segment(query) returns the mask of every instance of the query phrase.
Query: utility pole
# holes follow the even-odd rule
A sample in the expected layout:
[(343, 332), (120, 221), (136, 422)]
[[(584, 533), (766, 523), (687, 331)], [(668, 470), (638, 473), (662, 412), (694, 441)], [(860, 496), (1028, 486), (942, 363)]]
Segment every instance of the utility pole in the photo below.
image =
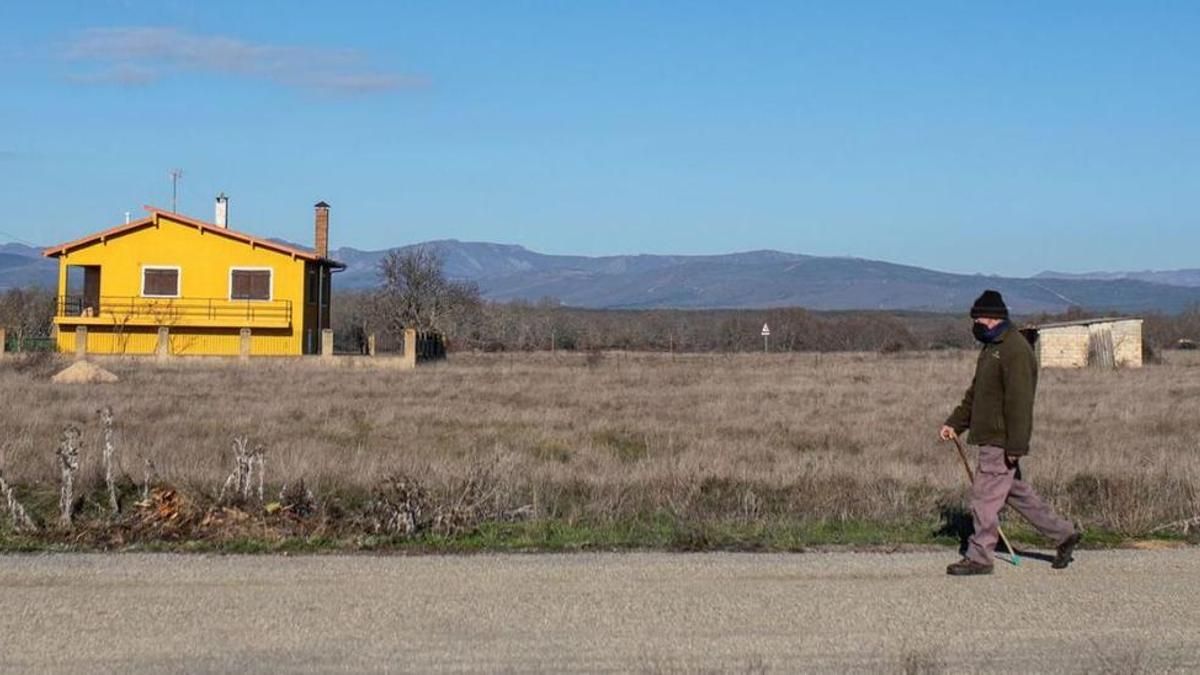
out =
[(170, 170), (169, 174), (172, 180), (172, 212), (177, 214), (177, 185), (179, 180), (183, 174), (183, 170), (178, 168)]

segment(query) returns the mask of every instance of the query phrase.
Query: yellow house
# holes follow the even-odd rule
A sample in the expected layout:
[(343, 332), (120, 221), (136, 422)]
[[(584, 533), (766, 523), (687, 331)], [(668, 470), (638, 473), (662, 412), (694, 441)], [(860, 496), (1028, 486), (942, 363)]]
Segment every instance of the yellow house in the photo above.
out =
[(346, 266), (328, 258), (328, 205), (321, 201), (315, 207), (316, 250), (308, 250), (234, 231), (227, 227), (227, 202), (223, 195), (217, 199), (216, 223), (205, 222), (149, 206), (147, 217), (45, 250), (44, 255), (59, 259), (58, 299), (55, 320), (59, 350), (78, 353), (82, 339), (88, 353), (113, 354), (237, 355), (300, 355), (320, 352), (322, 331), (330, 327), (331, 274)]

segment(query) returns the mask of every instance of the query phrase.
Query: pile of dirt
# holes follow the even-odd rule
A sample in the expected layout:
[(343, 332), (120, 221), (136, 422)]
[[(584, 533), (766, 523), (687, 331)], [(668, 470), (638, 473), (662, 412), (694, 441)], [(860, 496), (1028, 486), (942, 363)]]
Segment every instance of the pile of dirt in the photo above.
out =
[(87, 361), (80, 360), (53, 376), (51, 380), (57, 383), (93, 383), (102, 382), (107, 383), (116, 382), (120, 379), (114, 374)]

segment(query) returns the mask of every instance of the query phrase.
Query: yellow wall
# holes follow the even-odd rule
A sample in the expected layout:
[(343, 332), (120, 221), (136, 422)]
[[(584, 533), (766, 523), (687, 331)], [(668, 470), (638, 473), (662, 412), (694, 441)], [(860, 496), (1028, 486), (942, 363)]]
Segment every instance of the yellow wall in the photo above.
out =
[[(89, 325), (87, 336), (87, 352), (95, 354), (156, 355), (158, 340), (157, 329), (148, 327), (129, 327), (119, 330), (108, 327)], [(172, 329), (169, 338), (168, 354), (176, 356), (202, 355), (217, 356), (234, 356), (240, 354), (240, 336), (237, 330), (194, 328)], [(262, 329), (251, 333), (250, 356), (272, 356), (296, 354), (292, 350), (295, 339), (290, 330)], [(60, 351), (74, 354), (76, 347), (76, 334), (74, 329), (60, 331), (56, 342)]]
[[(249, 327), (252, 331), (252, 354), (303, 354), (303, 329), (305, 322), (304, 276), (306, 260), (170, 220), (169, 216), (160, 214), (153, 224), (60, 254), (59, 296), (66, 295), (67, 267), (75, 265), (100, 265), (100, 296), (112, 298), (141, 297), (142, 266), (179, 266), (180, 300), (210, 299), (229, 300), (230, 269), (234, 267), (270, 268), (273, 272), (271, 299), (291, 301), (291, 326), (266, 325), (235, 318), (222, 319), (218, 327), (209, 322), (204, 327), (171, 325), (171, 352), (181, 354), (237, 354), (239, 350), (239, 329)], [(75, 324), (89, 324), (88, 350), (103, 353), (153, 353), (157, 342), (157, 327), (127, 327), (117, 330), (97, 319), (86, 321), (75, 318), (59, 317), (59, 349), (73, 352), (75, 345)]]

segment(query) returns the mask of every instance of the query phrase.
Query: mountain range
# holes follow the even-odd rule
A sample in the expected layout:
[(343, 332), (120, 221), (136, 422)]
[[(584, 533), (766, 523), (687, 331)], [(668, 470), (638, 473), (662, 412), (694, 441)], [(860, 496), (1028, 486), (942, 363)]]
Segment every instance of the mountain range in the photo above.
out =
[[(693, 309), (797, 306), (821, 310), (890, 310), (963, 311), (985, 287), (1001, 291), (1012, 308), (1019, 313), (1060, 312), (1073, 305), (1100, 311), (1131, 313), (1150, 311), (1177, 312), (1200, 305), (1200, 269), (1163, 272), (1106, 272), (1079, 274), (1044, 272), (1030, 278), (956, 274), (873, 260), (843, 257), (823, 257), (766, 250), (707, 256), (662, 255), (570, 256), (541, 254), (517, 245), (439, 240), (389, 250), (406, 251), (425, 246), (439, 252), (448, 277), (476, 282), (486, 298), (499, 301), (552, 299), (576, 307), (622, 309), (677, 308)], [(0, 244), (0, 289), (32, 285), (51, 287), (56, 283), (55, 261), (42, 258), (39, 249), (18, 244)], [(378, 285), (377, 266), (388, 250), (367, 251), (344, 246), (333, 251), (331, 256), (347, 264), (347, 269), (335, 277), (335, 288), (364, 289)]]
[(7, 289), (31, 286), (53, 288), (57, 285), (57, 261), (43, 258), (41, 249), (16, 243), (0, 244), (0, 292)]
[(1036, 278), (1111, 280), (1137, 280), (1146, 282), (1180, 286), (1200, 287), (1200, 269), (1181, 269), (1166, 271), (1134, 271), (1112, 272), (1065, 273), (1050, 271), (1039, 273)]

